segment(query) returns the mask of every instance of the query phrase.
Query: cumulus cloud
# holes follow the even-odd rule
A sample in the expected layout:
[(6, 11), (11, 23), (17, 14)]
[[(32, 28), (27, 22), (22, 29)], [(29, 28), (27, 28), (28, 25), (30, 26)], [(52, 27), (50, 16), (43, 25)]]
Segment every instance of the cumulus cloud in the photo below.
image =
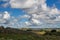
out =
[[(27, 12), (28, 15), (30, 15), (29, 22), (26, 22), (26, 24), (29, 23), (29, 24), (32, 23), (30, 24), (40, 25), (46, 23), (52, 24), (56, 23), (59, 19), (58, 17), (60, 16), (60, 10), (59, 10), (55, 7), (54, 6), (51, 8), (47, 6), (46, 1), (47, 0), (21, 0), (23, 1), (19, 0), (11, 0), (10, 3), (11, 7), (14, 8), (20, 8)], [(13, 7), (13, 5), (14, 5), (14, 6)]]
[(36, 26), (41, 25), (44, 24), (42, 25), (47, 24), (52, 24), (50, 25), (55, 24), (59, 22), (60, 22), (60, 10), (59, 10), (54, 6), (51, 8), (47, 6), (46, 1), (47, 0), (10, 0), (9, 3), (12, 9), (13, 8), (18, 8), (22, 9), (27, 12), (26, 15), (22, 16), (19, 18), (17, 19), (24, 18), (28, 18), (28, 21), (24, 23), (27, 25), (27, 24), (30, 25), (38, 25)]
[(2, 13), (0, 13), (0, 23), (2, 24), (7, 23), (10, 17), (10, 14), (6, 11)]
[[(18, 27), (22, 28), (20, 27), (27, 26), (28, 21), (27, 23), (26, 20), (24, 24), (24, 22), (20, 22), (21, 19), (28, 18), (29, 20), (30, 16), (28, 15), (19, 16), (17, 17), (11, 16), (9, 12), (7, 11), (3, 11), (5, 12), (0, 12), (0, 25), (2, 25), (7, 27), (11, 27), (18, 28)], [(22, 26), (22, 25), (23, 25), (24, 26)]]
[(19, 22), (20, 18), (19, 19), (12, 16), (10, 14), (8, 11), (3, 11), (5, 12), (1, 12), (0, 15), (0, 25), (2, 25), (8, 27), (16, 27), (16, 29), (19, 24), (20, 26)]
[(6, 11), (5, 10), (3, 17), (3, 19), (9, 19), (10, 18), (10, 14)]
[(25, 23), (27, 26), (32, 25), (30, 22), (26, 21)]
[(32, 6), (32, 5), (38, 1), (34, 0), (10, 0), (10, 2), (8, 3), (10, 3), (12, 8), (28, 8)]

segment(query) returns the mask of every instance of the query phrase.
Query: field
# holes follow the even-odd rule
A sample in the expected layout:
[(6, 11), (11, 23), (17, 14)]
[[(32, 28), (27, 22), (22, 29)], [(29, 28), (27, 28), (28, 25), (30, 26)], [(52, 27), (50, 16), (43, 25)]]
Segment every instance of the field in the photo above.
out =
[(60, 31), (53, 30), (51, 31), (47, 31), (43, 30), (41, 31), (42, 30), (36, 31), (32, 30), (28, 29), (30, 30), (24, 30), (26, 31), (17, 29), (9, 28), (2, 28), (4, 27), (0, 28), (0, 40), (60, 40)]
[(50, 35), (52, 36), (48, 35), (42, 35), (44, 36), (39, 35), (29, 32), (23, 32), (25, 33), (15, 34), (0, 34), (0, 40), (60, 40), (60, 36)]

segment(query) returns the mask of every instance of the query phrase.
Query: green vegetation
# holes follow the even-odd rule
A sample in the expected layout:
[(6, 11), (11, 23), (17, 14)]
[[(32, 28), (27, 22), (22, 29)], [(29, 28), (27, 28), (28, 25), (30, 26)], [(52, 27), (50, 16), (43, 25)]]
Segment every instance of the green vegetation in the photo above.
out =
[(24, 33), (20, 34), (0, 34), (0, 40), (60, 40), (60, 36), (52, 36), (48, 35), (44, 36), (39, 36), (32, 33), (28, 34), (29, 33)]
[[(43, 30), (37, 31), (29, 29), (30, 30), (24, 30), (26, 31), (22, 30), (11, 28), (7, 27), (9, 28), (0, 27), (0, 40), (60, 40), (60, 32), (58, 32), (55, 30), (47, 31)], [(43, 35), (43, 33), (44, 33), (44, 34)]]

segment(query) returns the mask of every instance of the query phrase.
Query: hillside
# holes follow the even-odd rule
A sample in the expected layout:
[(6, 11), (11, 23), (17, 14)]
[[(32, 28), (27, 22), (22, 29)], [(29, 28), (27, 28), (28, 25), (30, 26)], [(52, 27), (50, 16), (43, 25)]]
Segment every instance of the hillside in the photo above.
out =
[[(26, 30), (24, 31), (25, 30), (15, 29), (15, 28), (9, 28), (9, 27), (5, 28), (3, 26), (0, 27), (0, 40), (60, 40), (60, 32), (56, 32), (56, 30), (53, 30), (50, 32), (50, 31), (45, 31), (45, 30), (35, 31), (35, 30), (31, 30), (29, 29), (29, 30)], [(44, 32), (45, 32), (45, 33)], [(43, 34), (44, 33), (44, 34)]]

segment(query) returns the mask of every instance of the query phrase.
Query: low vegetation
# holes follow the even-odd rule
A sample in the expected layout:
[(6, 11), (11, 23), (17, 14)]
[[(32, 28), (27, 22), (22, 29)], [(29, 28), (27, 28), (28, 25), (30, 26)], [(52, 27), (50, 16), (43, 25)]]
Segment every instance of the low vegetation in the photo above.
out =
[(33, 30), (29, 29), (25, 30), (25, 31), (21, 29), (22, 30), (18, 29), (7, 27), (8, 28), (4, 28), (2, 25), (0, 28), (0, 40), (60, 40), (60, 30), (59, 32), (55, 30), (48, 31), (42, 30), (37, 31), (39, 30)]

